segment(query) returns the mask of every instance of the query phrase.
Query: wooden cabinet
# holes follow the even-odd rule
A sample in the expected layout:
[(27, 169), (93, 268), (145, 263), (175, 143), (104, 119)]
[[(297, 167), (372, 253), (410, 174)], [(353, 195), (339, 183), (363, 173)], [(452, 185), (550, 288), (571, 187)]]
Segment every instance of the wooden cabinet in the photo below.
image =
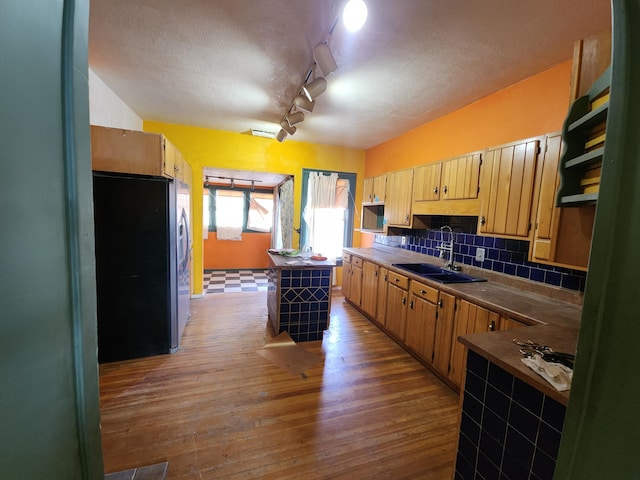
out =
[[(144, 132), (97, 126), (91, 126), (92, 169), (98, 171), (158, 176), (177, 178), (176, 159), (184, 172), (184, 167), (187, 163), (177, 149), (164, 135)], [(190, 177), (187, 183), (191, 183)]]
[(405, 343), (410, 349), (428, 363), (433, 363), (434, 348), (436, 331), (436, 322), (438, 315), (438, 309), (439, 291), (434, 288), (412, 280), (410, 286), (409, 306), (405, 334)]
[(364, 181), (364, 187), (363, 202), (370, 203), (384, 203), (386, 198), (386, 189), (387, 175), (383, 174), (375, 177), (365, 178)]
[(378, 279), (377, 277), (378, 284), (377, 299), (376, 312), (375, 319), (378, 324), (384, 326), (386, 323), (386, 309), (387, 301), (388, 279), (388, 269), (380, 266), (378, 270)]
[(482, 169), (480, 190), (481, 202), (479, 225), (479, 233), (492, 235), (524, 238), (529, 236), (531, 208), (533, 197), (535, 173), (540, 141), (539, 137), (496, 147), (487, 150)]
[(434, 163), (415, 167), (414, 172), (413, 197), (413, 202), (430, 201), (436, 201), (440, 200), (442, 163)]
[(343, 269), (342, 292), (346, 299), (355, 305), (359, 307), (361, 306), (362, 285), (362, 274), (363, 260), (359, 257), (347, 254), (343, 254), (342, 258), (343, 264)]
[(466, 367), (466, 349), (457, 339), (461, 336), (474, 333), (493, 331), (498, 330), (500, 326), (500, 315), (484, 308), (476, 305), (464, 300), (458, 299), (457, 304), (452, 340), (450, 366), (448, 377), (456, 386), (460, 386)]
[(479, 183), (479, 176), (482, 154), (478, 152), (472, 154), (466, 155), (443, 162), (442, 166), (441, 187), (441, 199), (448, 200), (473, 199), (478, 197)]
[(388, 275), (387, 296), (386, 307), (385, 324), (387, 331), (391, 333), (397, 340), (403, 341), (405, 336), (405, 332), (408, 301), (408, 288), (409, 282), (408, 277), (399, 274), (395, 272), (389, 271)]
[(392, 172), (387, 175), (387, 195), (385, 205), (385, 215), (388, 226), (411, 227), (411, 207), (413, 180), (413, 169)]
[(448, 294), (439, 291), (438, 305), (433, 360), (433, 366), (446, 377), (448, 375), (452, 337), (454, 325), (455, 301), (455, 296)]
[(364, 260), (362, 264), (362, 282), (361, 307), (365, 314), (372, 318), (376, 318), (377, 307), (378, 285), (379, 270), (380, 268), (377, 264)]
[(527, 325), (523, 323), (504, 316), (500, 317), (499, 330), (506, 330), (523, 327), (526, 327)]
[(350, 299), (350, 291), (352, 270), (351, 269), (351, 255), (343, 252), (342, 257), (342, 288), (341, 286), (342, 293), (345, 299)]

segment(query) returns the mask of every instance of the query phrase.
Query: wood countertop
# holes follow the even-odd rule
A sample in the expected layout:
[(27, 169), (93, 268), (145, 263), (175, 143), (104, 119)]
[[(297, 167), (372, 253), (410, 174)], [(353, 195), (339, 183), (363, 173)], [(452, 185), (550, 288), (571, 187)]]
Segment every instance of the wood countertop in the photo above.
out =
[(567, 407), (569, 396), (569, 391), (559, 392), (543, 378), (535, 373), (521, 361), (522, 356), (517, 345), (512, 342), (515, 337), (520, 341), (530, 340), (539, 344), (551, 346), (554, 351), (561, 352), (574, 353), (577, 340), (578, 331), (574, 328), (564, 327), (553, 325), (538, 325), (525, 328), (467, 335), (459, 338), (460, 342), (489, 361)]
[(392, 266), (396, 263), (422, 262), (440, 265), (433, 257), (392, 247), (378, 246), (371, 248), (345, 248), (344, 251), (394, 270), (414, 280), (419, 281), (528, 325), (521, 329), (482, 333), (458, 337), (460, 341), (470, 349), (559, 402), (566, 406), (570, 392), (559, 392), (521, 362), (522, 356), (517, 345), (512, 342), (514, 337), (520, 340), (529, 340), (546, 345), (558, 352), (575, 353), (582, 310), (582, 294), (521, 279), (469, 266), (462, 265), (463, 273), (487, 279), (487, 282), (460, 284), (442, 284)]

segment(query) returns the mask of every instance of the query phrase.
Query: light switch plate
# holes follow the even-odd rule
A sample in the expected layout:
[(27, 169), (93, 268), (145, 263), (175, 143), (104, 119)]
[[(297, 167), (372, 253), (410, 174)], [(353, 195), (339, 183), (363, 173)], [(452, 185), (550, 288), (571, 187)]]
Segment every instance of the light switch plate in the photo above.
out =
[(478, 248), (476, 249), (476, 253), (475, 260), (478, 262), (484, 262), (485, 256), (485, 249), (483, 248)]

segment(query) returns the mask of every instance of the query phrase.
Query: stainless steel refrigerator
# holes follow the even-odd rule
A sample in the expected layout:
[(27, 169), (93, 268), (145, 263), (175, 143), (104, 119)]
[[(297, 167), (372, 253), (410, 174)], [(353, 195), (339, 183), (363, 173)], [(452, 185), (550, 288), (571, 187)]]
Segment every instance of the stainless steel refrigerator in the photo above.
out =
[(97, 288), (98, 356), (100, 363), (176, 352), (179, 347), (182, 334), (189, 318), (191, 240), (189, 236), (189, 186), (177, 180), (150, 176), (94, 172), (94, 214)]

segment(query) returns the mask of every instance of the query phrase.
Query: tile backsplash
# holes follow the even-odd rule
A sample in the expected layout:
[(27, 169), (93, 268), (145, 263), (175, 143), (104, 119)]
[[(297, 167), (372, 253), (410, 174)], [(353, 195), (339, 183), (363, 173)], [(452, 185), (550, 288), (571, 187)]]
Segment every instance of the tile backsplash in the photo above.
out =
[[(474, 234), (455, 232), (454, 252), (455, 262), (462, 265), (469, 265), (526, 279), (550, 285), (558, 286), (576, 291), (584, 291), (586, 278), (586, 272), (527, 261), (529, 242), (524, 240), (514, 240)], [(440, 257), (440, 251), (435, 248), (442, 243), (441, 230), (407, 230), (408, 235), (394, 236), (376, 235), (375, 243), (404, 249), (436, 257)], [(482, 263), (475, 260), (477, 248), (485, 248), (485, 259)], [(444, 241), (449, 241), (447, 232)]]

